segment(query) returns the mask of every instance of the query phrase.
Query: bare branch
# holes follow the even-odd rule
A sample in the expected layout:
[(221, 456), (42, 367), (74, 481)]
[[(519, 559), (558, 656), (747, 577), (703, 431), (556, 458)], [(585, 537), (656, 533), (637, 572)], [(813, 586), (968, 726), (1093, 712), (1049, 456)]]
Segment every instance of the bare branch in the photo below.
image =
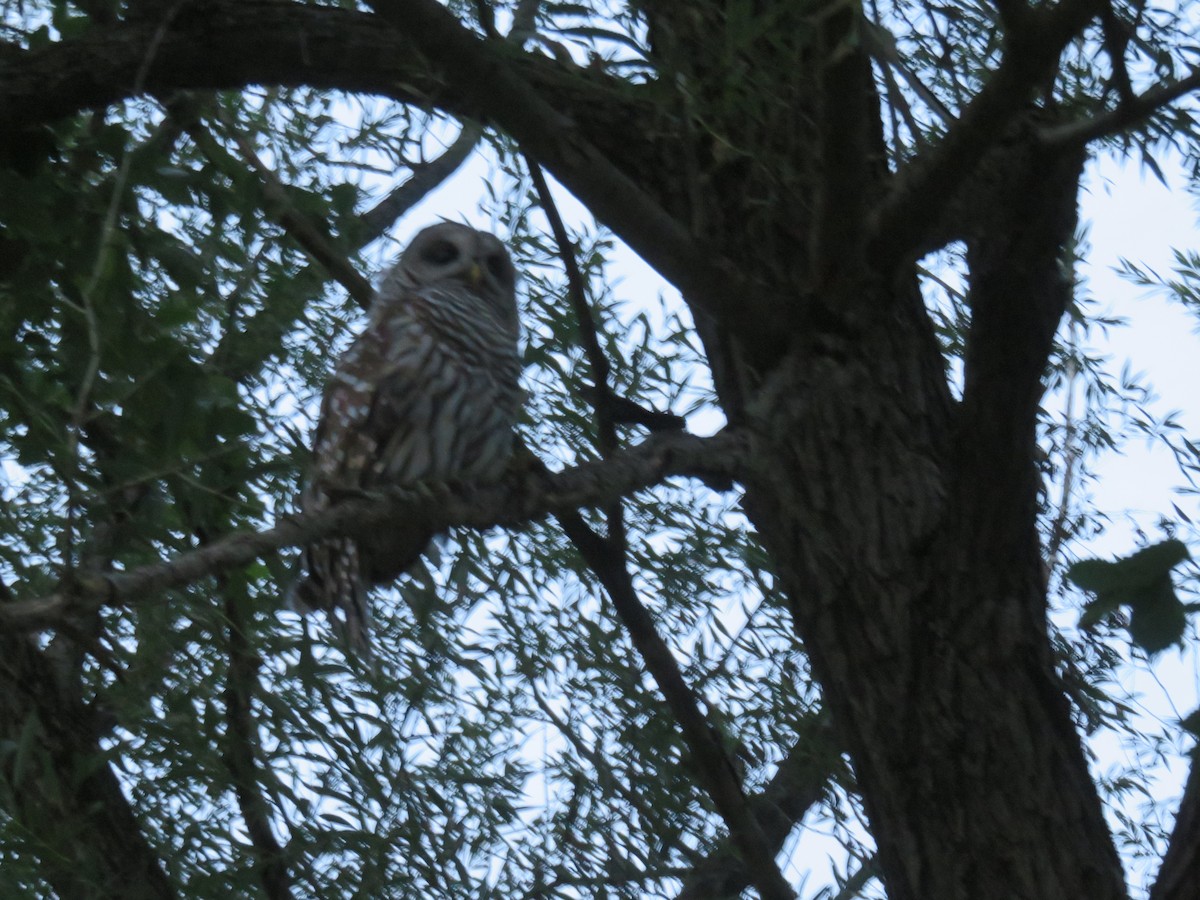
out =
[[(805, 730), (779, 765), (774, 776), (760, 792), (749, 798), (750, 808), (759, 825), (773, 855), (779, 854), (787, 838), (806, 813), (820, 798), (826, 786), (841, 763), (828, 716), (819, 713), (806, 719), (803, 724)], [(686, 878), (676, 900), (708, 900), (715, 897), (736, 897), (752, 883), (751, 874), (732, 845), (727, 841), (696, 866)]]
[(1046, 145), (1053, 148), (1083, 146), (1093, 141), (1137, 126), (1163, 108), (1187, 94), (1200, 88), (1200, 69), (1194, 69), (1188, 76), (1172, 84), (1158, 86), (1120, 105), (1117, 109), (1097, 117), (1043, 130), (1039, 136)]
[[(875, 22), (862, 21), (861, 35), (865, 47), (892, 81), (890, 71), (898, 71), (910, 88), (942, 122), (949, 124), (956, 120), (953, 112), (949, 110), (933, 90), (926, 85), (906, 62), (897, 47), (894, 35), (886, 28)], [(894, 100), (902, 105), (915, 139), (921, 139), (920, 131), (912, 121), (907, 105), (902, 96), (896, 92)]]
[[(567, 279), (567, 294), (578, 324), (580, 338), (591, 371), (595, 396), (602, 398), (608, 395), (611, 366), (599, 342), (597, 324), (588, 303), (585, 283), (576, 261), (574, 247), (540, 167), (533, 159), (527, 159), (528, 168), (543, 211), (549, 223)], [(607, 457), (617, 446), (616, 426), (602, 402), (594, 403), (600, 453)]]
[(757, 317), (734, 315), (738, 299), (762, 294), (762, 288), (746, 283), (734, 264), (691, 233), (589, 141), (576, 121), (550, 104), (508, 62), (512, 48), (501, 52), (491, 43), (464, 28), (456, 17), (435, 0), (372, 0), (369, 4), (385, 20), (404, 30), (453, 91), (468, 104), (486, 110), (488, 117), (518, 140), (521, 146), (589, 207), (597, 218), (614, 228), (633, 249), (700, 307), (750, 334), (763, 335), (770, 342), (778, 339), (778, 333)]
[(219, 144), (196, 115), (189, 118), (186, 128), (206, 157), (222, 171), (234, 178), (240, 177), (246, 164), (255, 173), (262, 191), (264, 212), (271, 218), (364, 307), (368, 307), (375, 294), (371, 284), (361, 275), (342, 251), (337, 248), (322, 223), (301, 212), (289, 195), (289, 189), (259, 157), (244, 135), (237, 133), (236, 126), (227, 125), (241, 157), (241, 164)]
[(263, 889), (268, 900), (289, 900), (293, 896), (285, 849), (276, 838), (272, 826), (270, 806), (260, 787), (259, 764), (256, 751), (259, 745), (258, 730), (252, 707), (253, 697), (258, 688), (258, 668), (260, 661), (248, 636), (250, 599), (241, 584), (222, 577), (221, 585), (227, 622), (227, 645), (229, 661), (225, 694), (226, 738), (227, 745), (223, 758), (230, 774), (238, 804), (260, 870)]
[(403, 215), (449, 178), (461, 166), (477, 145), (483, 133), (482, 127), (472, 122), (466, 122), (454, 142), (437, 158), (413, 168), (411, 177), (392, 191), (377, 204), (360, 217), (367, 232), (360, 241), (360, 245), (378, 237)]
[(652, 617), (639, 598), (626, 565), (622, 549), (593, 532), (574, 509), (556, 514), (561, 526), (603, 585), (640, 655), (680, 726), (701, 783), (726, 823), (732, 844), (750, 872), (750, 880), (765, 900), (791, 900), (796, 896), (781, 874), (767, 840), (747, 801), (738, 775), (715, 728), (709, 724), (697, 698), (685, 680), (670, 649), (658, 632)]
[(425, 487), (393, 490), (346, 501), (312, 515), (283, 516), (267, 531), (234, 533), (205, 547), (126, 572), (82, 576), (54, 595), (0, 605), (0, 629), (27, 630), (51, 628), (64, 616), (84, 609), (145, 601), (149, 595), (195, 582), (205, 577), (243, 565), (282, 548), (303, 545), (333, 534), (359, 535), (369, 533), (395, 518), (422, 515), (436, 531), (455, 525), (484, 528), (500, 524), (513, 526), (539, 517), (584, 506), (609, 504), (618, 497), (652, 486), (670, 476), (712, 477), (719, 482), (739, 475), (748, 456), (749, 440), (745, 435), (727, 430), (707, 439), (685, 434), (659, 434), (604, 461), (589, 463), (555, 474), (535, 474), (527, 470), (513, 472), (507, 480), (493, 487)]

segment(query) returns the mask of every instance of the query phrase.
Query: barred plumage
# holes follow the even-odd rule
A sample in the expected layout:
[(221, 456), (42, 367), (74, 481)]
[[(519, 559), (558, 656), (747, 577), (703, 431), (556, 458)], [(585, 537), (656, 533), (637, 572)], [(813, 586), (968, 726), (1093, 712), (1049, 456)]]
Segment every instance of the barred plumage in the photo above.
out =
[[(434, 480), (493, 481), (500, 477), (512, 452), (512, 431), (520, 406), (517, 309), (514, 294), (515, 272), (504, 246), (493, 235), (447, 221), (420, 231), (382, 282), (371, 307), (368, 325), (339, 361), (325, 392), (314, 444), (313, 468), (301, 502), (305, 512), (327, 507), (342, 492)], [(304, 556), (305, 576), (293, 593), (300, 607), (328, 609), (355, 644), (365, 647), (369, 631), (368, 586), (392, 580), (420, 557), (432, 535), (417, 522), (365, 540), (329, 539), (307, 547)]]

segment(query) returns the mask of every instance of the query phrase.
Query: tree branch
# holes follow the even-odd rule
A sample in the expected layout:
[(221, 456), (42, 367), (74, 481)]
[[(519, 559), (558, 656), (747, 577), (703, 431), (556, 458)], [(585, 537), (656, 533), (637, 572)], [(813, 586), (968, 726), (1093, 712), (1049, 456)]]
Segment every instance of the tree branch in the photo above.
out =
[(1197, 748), (1193, 748), (1190, 771), (1180, 803), (1169, 845), (1149, 896), (1149, 900), (1190, 900), (1195, 896), (1196, 885), (1200, 883), (1200, 755)]
[(1143, 122), (1164, 107), (1183, 96), (1200, 88), (1200, 69), (1194, 69), (1188, 76), (1172, 84), (1158, 86), (1121, 104), (1115, 109), (1105, 114), (1071, 123), (1042, 130), (1039, 135), (1045, 145), (1054, 148), (1081, 147), (1093, 141), (1131, 128)]
[(81, 577), (53, 595), (0, 605), (0, 629), (29, 630), (51, 628), (66, 615), (93, 608), (145, 601), (147, 596), (243, 565), (285, 547), (304, 545), (333, 534), (363, 535), (398, 517), (423, 516), (437, 531), (455, 525), (484, 528), (500, 524), (513, 526), (552, 513), (611, 503), (616, 498), (654, 485), (671, 476), (713, 477), (718, 482), (739, 476), (750, 447), (747, 436), (727, 430), (707, 439), (685, 434), (659, 434), (608, 459), (549, 475), (516, 470), (501, 484), (482, 488), (437, 486), (395, 490), (345, 501), (313, 515), (282, 516), (270, 530), (234, 533), (205, 547), (126, 572)]
[(517, 51), (510, 43), (480, 39), (435, 0), (379, 0), (372, 4), (379, 14), (274, 0), (207, 0), (179, 5), (177, 14), (160, 24), (139, 19), (94, 29), (81, 36), (15, 55), (0, 55), (0, 143), (31, 125), (55, 120), (85, 108), (102, 108), (138, 93), (139, 76), (145, 92), (164, 96), (180, 90), (238, 89), (253, 83), (291, 87), (306, 86), (378, 94), (426, 108), (442, 108), (460, 116), (493, 121), (512, 136), (693, 303), (736, 328), (752, 343), (776, 344), (779, 336), (764, 316), (744, 315), (746, 297), (771, 305), (766, 288), (742, 275), (735, 264), (691, 234), (588, 139), (611, 133), (613, 121), (636, 120), (635, 94), (617, 95), (595, 75)]
[(1019, 5), (1015, 2), (1006, 5), (1007, 15), (1019, 18), (1020, 28), (1009, 32), (1003, 61), (964, 111), (938, 144), (917, 158), (898, 174), (891, 194), (879, 207), (873, 220), (870, 257), (883, 272), (889, 270), (921, 247), (978, 163), (1027, 106), (1035, 90), (1053, 75), (1055, 63), (1065, 47), (1104, 6), (1103, 0), (1064, 0), (1056, 5), (1018, 13)]
[[(335, 88), (397, 96), (403, 83), (409, 99), (428, 98), (438, 87), (412, 64), (416, 51), (400, 32), (380, 26), (379, 18), (361, 12), (274, 0), (207, 0), (203, 3), (182, 3), (177, 14), (163, 23), (143, 18), (88, 30), (85, 34), (17, 54), (0, 54), (0, 136), (28, 126), (51, 122), (84, 109), (106, 107), (143, 91), (166, 96), (180, 90), (236, 89), (252, 83)], [(145, 63), (142, 85), (135, 78)]]
[(0, 632), (0, 791), (5, 809), (29, 838), (28, 845), (40, 860), (39, 872), (62, 900), (87, 900), (98, 897), (135, 897), (147, 900), (165, 900), (176, 896), (123, 791), (113, 767), (99, 743), (96, 716), (59, 677), (29, 635)]
[(652, 617), (640, 600), (626, 566), (622, 549), (593, 532), (574, 509), (556, 514), (561, 526), (603, 585), (645, 665), (657, 684), (681, 729), (701, 783), (728, 827), (731, 843), (750, 874), (750, 879), (765, 900), (792, 900), (796, 896), (781, 874), (767, 840), (747, 801), (738, 775), (716, 730), (709, 724), (696, 696), (686, 682), (670, 649), (658, 632)]
[(221, 586), (227, 622), (226, 634), (229, 663), (225, 693), (226, 747), (223, 758), (230, 774), (238, 804), (257, 863), (264, 892), (268, 900), (289, 900), (293, 897), (285, 847), (275, 838), (269, 803), (260, 788), (260, 767), (255, 750), (259, 747), (258, 730), (252, 707), (254, 695), (259, 686), (257, 671), (261, 661), (248, 636), (251, 600), (241, 581), (221, 578)]
[(359, 218), (367, 231), (369, 241), (377, 238), (404, 214), (450, 177), (463, 163), (478, 144), (483, 132), (482, 127), (473, 122), (464, 122), (458, 136), (442, 154), (434, 159), (412, 167), (412, 176), (393, 190)]
[[(750, 809), (759, 825), (773, 857), (779, 853), (789, 835), (812, 806), (816, 803), (841, 762), (828, 715), (820, 713), (806, 718), (802, 724), (803, 731), (779, 765), (774, 776), (760, 792), (749, 798)], [(723, 843), (689, 873), (676, 900), (710, 900), (714, 898), (738, 897), (744, 889), (752, 884), (752, 876), (729, 841)]]
[(206, 157), (219, 169), (237, 182), (247, 165), (256, 176), (262, 195), (264, 213), (271, 218), (316, 262), (332, 277), (364, 308), (369, 306), (374, 296), (374, 290), (369, 281), (361, 275), (335, 243), (321, 222), (300, 211), (289, 195), (290, 188), (259, 157), (244, 135), (237, 133), (235, 126), (223, 122), (230, 131), (241, 158), (241, 163), (225, 150), (196, 116), (188, 122), (187, 130)]
[(486, 110), (486, 116), (518, 140), (524, 150), (547, 168), (599, 218), (615, 230), (640, 255), (695, 304), (749, 335), (766, 334), (770, 324), (754, 316), (737, 315), (740, 300), (762, 294), (763, 288), (746, 282), (732, 263), (687, 230), (594, 146), (574, 119), (555, 108), (508, 64), (513, 52), (501, 42), (488, 42), (462, 26), (458, 19), (435, 0), (370, 0), (369, 5), (384, 19), (405, 32), (448, 85), (465, 103)]
[(540, 167), (533, 159), (527, 159), (528, 168), (543, 211), (549, 223), (567, 279), (567, 294), (578, 325), (580, 339), (591, 371), (598, 444), (602, 456), (608, 456), (618, 445), (615, 425), (604, 402), (610, 391), (609, 381), (611, 366), (599, 342), (597, 325), (588, 303), (585, 283), (576, 261), (574, 247)]
[(819, 299), (829, 295), (841, 298), (856, 292), (830, 290), (830, 286), (851, 279), (859, 279), (866, 270), (864, 228), (874, 191), (865, 190), (879, 180), (873, 176), (869, 130), (872, 114), (872, 73), (869, 58), (862, 48), (863, 16), (857, 6), (834, 2), (823, 9), (815, 33), (822, 61), (819, 65), (816, 111), (821, 174), (818, 182), (809, 251), (809, 262)]

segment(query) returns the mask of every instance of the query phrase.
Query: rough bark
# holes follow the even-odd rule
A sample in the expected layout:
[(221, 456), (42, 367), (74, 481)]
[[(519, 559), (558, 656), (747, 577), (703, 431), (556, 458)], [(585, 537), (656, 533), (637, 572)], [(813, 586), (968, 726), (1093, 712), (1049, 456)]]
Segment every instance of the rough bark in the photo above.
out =
[(62, 900), (120, 897), (135, 900), (159, 900), (176, 896), (156, 855), (148, 843), (98, 740), (95, 714), (64, 687), (55, 671), (26, 635), (0, 632), (0, 761), (0, 790), (7, 811), (31, 837), (31, 847), (40, 856), (42, 876)]
[(843, 280), (826, 303), (865, 311), (862, 329), (848, 335), (811, 334), (772, 375), (753, 410), (751, 426), (761, 440), (747, 506), (788, 590), (799, 629), (857, 773), (890, 898), (1125, 897), (1122, 872), (1050, 654), (1036, 525), (1035, 414), (1054, 330), (1071, 292), (1063, 274), (1063, 249), (1072, 234), (1080, 157), (1030, 154), (1023, 180), (1011, 186), (1008, 205), (980, 223), (970, 249), (972, 316), (963, 402), (953, 405), (914, 283), (864, 277)]
[(1188, 900), (1196, 894), (1196, 887), (1200, 882), (1200, 765), (1196, 765), (1200, 754), (1195, 747), (1192, 752), (1192, 764), (1177, 814), (1171, 840), (1150, 895), (1150, 900)]

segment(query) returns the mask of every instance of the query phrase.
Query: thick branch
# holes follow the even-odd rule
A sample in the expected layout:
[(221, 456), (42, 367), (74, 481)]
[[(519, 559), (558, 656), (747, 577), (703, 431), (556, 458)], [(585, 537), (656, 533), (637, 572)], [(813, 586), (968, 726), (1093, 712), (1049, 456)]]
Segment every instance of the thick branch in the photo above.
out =
[[(159, 95), (194, 89), (236, 89), (255, 83), (288, 87), (307, 86), (379, 94), (426, 107), (440, 107), (459, 115), (493, 121), (514, 137), (671, 282), (711, 313), (734, 312), (737, 299), (762, 295), (762, 287), (744, 283), (733, 264), (699, 242), (586, 138), (586, 126), (593, 114), (582, 76), (573, 78), (563, 66), (520, 53), (499, 41), (495, 47), (467, 30), (435, 0), (382, 0), (373, 4), (380, 15), (273, 0), (208, 0), (201, 4), (180, 4), (178, 13), (161, 24), (144, 19), (93, 30), (83, 36), (33, 51), (0, 57), (0, 135), (13, 134), (30, 125), (50, 122), (85, 108), (102, 108), (143, 91)], [(549, 82), (572, 84), (549, 99), (543, 88)], [(729, 317), (748, 330), (759, 327), (756, 317)], [(439, 70), (435, 78), (421, 61), (422, 53)], [(601, 90), (609, 108), (616, 102), (610, 92)], [(543, 83), (536, 89), (530, 75)]]
[(1196, 888), (1200, 881), (1200, 756), (1194, 747), (1190, 771), (1181, 800), (1170, 842), (1155, 883), (1150, 892), (1150, 900), (1188, 900), (1195, 896)]
[(517, 139), (525, 151), (540, 162), (647, 261), (694, 303), (749, 335), (778, 337), (767, 333), (768, 324), (752, 316), (736, 316), (738, 301), (763, 294), (763, 288), (747, 282), (713, 247), (706, 247), (596, 148), (573, 118), (559, 111), (510, 65), (511, 50), (504, 51), (463, 27), (455, 16), (434, 0), (374, 0), (369, 4), (385, 19), (405, 31), (454, 92), (467, 103), (486, 110), (487, 117)]
[(395, 94), (395, 79), (404, 79), (411, 92), (435, 87), (412, 66), (414, 50), (398, 32), (381, 27), (377, 17), (342, 9), (268, 0), (213, 1), (200, 4), (180, 4), (179, 13), (162, 24), (146, 19), (90, 30), (86, 34), (34, 50), (0, 56), (0, 135), (32, 125), (49, 123), (83, 109), (105, 107), (135, 95), (139, 68), (145, 65), (142, 90), (162, 96), (183, 89), (237, 89), (254, 82), (293, 86), (301, 85)]
[[(1052, 77), (1060, 54), (1105, 4), (1100, 0), (1064, 0), (1051, 8), (1020, 14), (1021, 28), (1009, 34), (1004, 59), (941, 142), (901, 171), (892, 192), (876, 213), (873, 231), (874, 258), (881, 260), (884, 272), (914, 253), (937, 223), (982, 158), (1033, 99), (1034, 92)], [(1008, 14), (1016, 12), (1014, 3)]]
[(40, 860), (39, 872), (62, 900), (90, 900), (97, 897), (172, 898), (175, 894), (144, 834), (98, 739), (94, 714), (62, 682), (29, 635), (0, 632), (0, 797), (6, 810), (29, 839), (28, 845)]
[(421, 515), (436, 531), (458, 524), (482, 529), (499, 524), (514, 525), (552, 513), (611, 502), (621, 496), (652, 486), (669, 476), (711, 477), (720, 480), (738, 476), (748, 453), (747, 438), (735, 432), (723, 432), (707, 439), (685, 434), (658, 434), (604, 462), (587, 463), (551, 476), (518, 471), (498, 486), (479, 488), (433, 488), (401, 490), (346, 501), (316, 514), (282, 518), (267, 531), (234, 533), (205, 547), (130, 571), (83, 578), (61, 592), (46, 597), (0, 605), (0, 629), (32, 630), (53, 627), (63, 616), (80, 607), (119, 605), (243, 565), (285, 547), (304, 545), (331, 534), (365, 535), (394, 519)]

